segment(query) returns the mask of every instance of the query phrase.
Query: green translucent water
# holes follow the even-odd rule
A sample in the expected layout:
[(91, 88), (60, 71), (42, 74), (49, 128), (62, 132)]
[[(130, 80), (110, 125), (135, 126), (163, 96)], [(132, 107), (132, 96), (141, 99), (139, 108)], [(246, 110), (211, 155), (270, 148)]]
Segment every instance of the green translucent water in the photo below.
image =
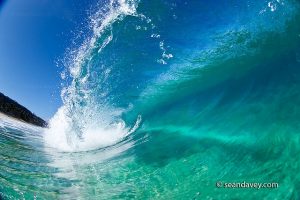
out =
[[(206, 7), (220, 11), (226, 3), (222, 1), (214, 8), (210, 3), (191, 1), (191, 6), (185, 9), (170, 9), (175, 2), (183, 7), (183, 1), (158, 1), (151, 2), (139, 1), (136, 12), (150, 17), (174, 53), (174, 59), (167, 60), (169, 64), (155, 68), (153, 60), (157, 52), (150, 37), (144, 40), (145, 50), (140, 45), (140, 40), (152, 34), (156, 29), (137, 32), (135, 25), (140, 24), (152, 27), (134, 15), (124, 16), (117, 20), (96, 39), (100, 45), (110, 33), (116, 38), (123, 38), (113, 40), (102, 50), (94, 46), (84, 55), (92, 57), (88, 62), (82, 62), (79, 75), (73, 75), (74, 81), (69, 89), (74, 89), (64, 100), (65, 106), (70, 110), (59, 120), (72, 119), (67, 122), (73, 125), (69, 135), (62, 131), (57, 139), (67, 137), (84, 138), (87, 132), (83, 131), (92, 121), (101, 122), (103, 116), (109, 116), (107, 127), (115, 126), (113, 122), (124, 122), (129, 133), (112, 145), (76, 152), (66, 152), (59, 149), (59, 143), (52, 142), (44, 137), (46, 130), (21, 124), (7, 119), (0, 121), (0, 195), (5, 199), (226, 199), (300, 199), (300, 47), (300, 21), (298, 1), (284, 1), (285, 5), (278, 3), (276, 12), (268, 10), (265, 15), (257, 15), (260, 5), (269, 5), (260, 2), (250, 1), (248, 10), (244, 1), (234, 3), (240, 6), (240, 15), (247, 12), (252, 21), (243, 22), (243, 17), (234, 18), (229, 24), (240, 20), (241, 22), (230, 26), (224, 22), (212, 23), (216, 29), (206, 31), (209, 36), (192, 29), (199, 26), (199, 12), (193, 10), (199, 8), (203, 13)], [(217, 188), (216, 182), (228, 183), (277, 183), (279, 188)], [(181, 25), (187, 29), (187, 33), (177, 31), (176, 22), (167, 23), (172, 16), (171, 10), (175, 10)], [(193, 41), (202, 40), (207, 42), (201, 48), (180, 40), (184, 36)], [(105, 78), (102, 72), (108, 69), (102, 66), (110, 66), (111, 73)], [(226, 7), (223, 18), (230, 17), (231, 10)], [(95, 74), (88, 77), (90, 85), (81, 81), (90, 73)], [(137, 116), (141, 116), (141, 122), (136, 124), (138, 128), (133, 129)], [(113, 115), (118, 112), (111, 107), (122, 108), (119, 115)], [(87, 101), (84, 95), (90, 97)]]

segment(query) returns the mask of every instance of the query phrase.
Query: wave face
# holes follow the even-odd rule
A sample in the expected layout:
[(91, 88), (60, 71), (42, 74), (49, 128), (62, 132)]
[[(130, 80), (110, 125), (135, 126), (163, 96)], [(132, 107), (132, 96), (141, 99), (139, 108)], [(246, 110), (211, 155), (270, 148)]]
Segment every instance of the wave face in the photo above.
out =
[[(62, 75), (64, 87), (62, 93), (63, 105), (50, 121), (50, 128), (44, 130), (5, 120), (0, 121), (0, 195), (5, 199), (201, 199), (299, 199), (300, 175), (299, 171), (300, 135), (300, 3), (295, 0), (242, 0), (192, 1), (170, 0), (107, 0), (100, 3), (90, 17), (89, 30), (86, 34), (83, 43), (70, 48), (65, 59), (65, 70)], [(230, 182), (241, 182), (278, 183), (279, 187), (275, 189), (241, 189), (219, 188), (215, 186), (217, 181)]]

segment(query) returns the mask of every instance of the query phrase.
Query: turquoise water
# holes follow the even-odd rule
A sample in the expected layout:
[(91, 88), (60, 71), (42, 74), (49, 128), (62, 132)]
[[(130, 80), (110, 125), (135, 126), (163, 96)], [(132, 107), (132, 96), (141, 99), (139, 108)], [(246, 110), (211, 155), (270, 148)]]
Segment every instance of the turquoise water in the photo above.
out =
[[(159, 0), (149, 1), (109, 0), (96, 6), (90, 18), (90, 31), (85, 34), (84, 42), (68, 49), (64, 64), (62, 97), (64, 104), (52, 118), (48, 129), (42, 129), (7, 120), (0, 121), (0, 194), (4, 199), (300, 199), (300, 181), (300, 122), (300, 4), (297, 0), (242, 1), (234, 0), (230, 1), (220, 0), (212, 2), (200, 1)], [(246, 182), (251, 183), (278, 183), (277, 188), (216, 188), (217, 181), (224, 183)]]

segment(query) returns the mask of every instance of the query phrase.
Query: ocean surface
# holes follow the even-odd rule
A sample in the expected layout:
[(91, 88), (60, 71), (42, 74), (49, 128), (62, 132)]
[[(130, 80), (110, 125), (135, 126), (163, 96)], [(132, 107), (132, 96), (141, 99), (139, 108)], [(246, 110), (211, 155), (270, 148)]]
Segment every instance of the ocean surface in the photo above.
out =
[[(300, 200), (300, 2), (296, 0), (136, 0), (105, 0), (91, 6), (91, 15), (82, 29), (84, 38), (74, 38), (74, 45), (66, 49), (61, 93), (63, 105), (52, 118), (48, 129), (37, 128), (6, 118), (0, 119), (0, 199), (173, 199), (265, 199)], [(224, 184), (237, 182), (256, 183), (278, 183), (278, 188), (225, 188)], [(216, 187), (220, 181), (223, 187)]]

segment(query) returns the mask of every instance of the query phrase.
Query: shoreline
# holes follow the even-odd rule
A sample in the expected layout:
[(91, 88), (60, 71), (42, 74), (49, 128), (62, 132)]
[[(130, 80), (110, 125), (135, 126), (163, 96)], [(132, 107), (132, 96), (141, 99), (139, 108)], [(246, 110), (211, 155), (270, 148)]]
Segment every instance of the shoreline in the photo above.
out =
[(41, 127), (47, 127), (48, 125), (48, 123), (44, 120), (36, 115), (28, 109), (20, 104), (16, 101), (6, 96), (0, 92), (0, 113), (1, 113), (6, 116), (11, 117), (18, 120), (22, 121), (26, 123)]
[[(29, 126), (41, 128), (46, 128), (48, 127), (44, 127), (38, 126), (34, 124), (29, 123), (23, 120), (16, 118), (13, 117), (5, 114), (5, 113), (0, 112), (0, 128), (1, 126), (1, 122), (3, 122), (9, 124), (13, 124), (11, 125), (15, 124), (23, 126)], [(0, 199), (1, 200), (1, 197)]]

